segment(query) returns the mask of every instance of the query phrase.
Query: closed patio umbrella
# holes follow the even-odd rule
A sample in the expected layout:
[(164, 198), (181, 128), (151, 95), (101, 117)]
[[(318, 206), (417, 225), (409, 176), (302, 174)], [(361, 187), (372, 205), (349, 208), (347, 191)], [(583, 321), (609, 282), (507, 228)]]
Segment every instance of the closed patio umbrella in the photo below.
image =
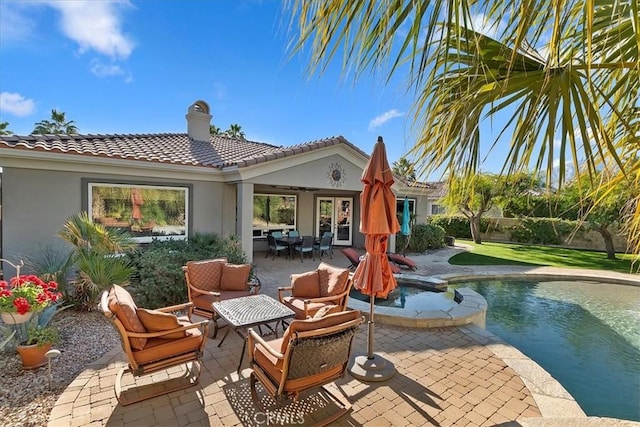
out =
[(410, 237), (410, 219), (409, 202), (407, 197), (405, 196), (404, 200), (402, 221), (401, 228), (401, 233), (406, 237), (406, 241), (403, 250), (403, 255), (406, 255), (406, 249), (408, 248)]
[(365, 236), (365, 244), (366, 252), (363, 259), (359, 264), (353, 276), (354, 287), (362, 293), (370, 296), (370, 310), (368, 326), (368, 352), (366, 356), (357, 356), (350, 372), (354, 377), (366, 381), (383, 381), (391, 377), (395, 371), (393, 364), (380, 356), (373, 353), (374, 319), (374, 301), (376, 297), (386, 298), (389, 292), (398, 285), (392, 273), (386, 253), (390, 234), (395, 234), (401, 229), (396, 216), (396, 198), (391, 189), (394, 179), (387, 159), (386, 152), (382, 137), (378, 137), (372, 154), (363, 172), (361, 180), (364, 185), (360, 200), (360, 230)]

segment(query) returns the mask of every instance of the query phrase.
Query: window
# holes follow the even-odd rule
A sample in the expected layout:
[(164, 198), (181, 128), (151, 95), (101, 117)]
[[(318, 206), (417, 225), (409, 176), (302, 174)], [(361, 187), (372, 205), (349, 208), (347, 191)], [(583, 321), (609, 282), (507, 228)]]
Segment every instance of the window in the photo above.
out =
[(431, 215), (445, 214), (445, 208), (437, 204), (431, 204)]
[(173, 239), (186, 239), (188, 227), (188, 209), (189, 187), (180, 187), (88, 182), (88, 214), (93, 221), (101, 224), (108, 228), (116, 228), (130, 233), (138, 243), (149, 243), (155, 238), (160, 240)]
[[(404, 197), (397, 197), (396, 204), (396, 215), (400, 223), (402, 223), (402, 220), (404, 208)], [(408, 199), (410, 216), (410, 218), (412, 221), (415, 216), (415, 212), (416, 200), (414, 199)]]
[(286, 231), (296, 229), (297, 196), (293, 195), (261, 194), (255, 194), (253, 201), (253, 237), (257, 238), (265, 236), (272, 231)]

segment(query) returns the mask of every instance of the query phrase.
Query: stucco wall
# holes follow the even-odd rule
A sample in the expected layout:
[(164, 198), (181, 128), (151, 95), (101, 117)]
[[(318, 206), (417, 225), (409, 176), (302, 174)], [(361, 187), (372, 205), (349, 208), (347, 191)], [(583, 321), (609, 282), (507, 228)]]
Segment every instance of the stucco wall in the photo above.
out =
[(82, 198), (87, 189), (82, 187), (82, 179), (113, 180), (124, 183), (192, 185), (191, 200), (191, 231), (211, 232), (221, 234), (233, 232), (235, 225), (235, 192), (225, 191), (225, 187), (234, 187), (219, 183), (196, 181), (156, 179), (142, 179), (138, 176), (101, 174), (97, 176), (81, 173), (12, 168), (5, 167), (3, 171), (3, 213), (2, 256), (12, 261), (36, 255), (39, 247), (50, 245), (57, 247), (64, 247), (64, 243), (56, 236), (67, 218), (87, 208), (82, 205)]

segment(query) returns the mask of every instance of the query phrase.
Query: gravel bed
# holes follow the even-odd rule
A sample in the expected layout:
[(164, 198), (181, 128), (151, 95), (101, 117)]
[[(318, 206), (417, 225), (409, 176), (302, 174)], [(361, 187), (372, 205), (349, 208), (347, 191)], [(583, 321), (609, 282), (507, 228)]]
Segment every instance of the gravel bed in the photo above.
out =
[(0, 424), (4, 427), (31, 426), (46, 426), (49, 415), (58, 398), (68, 386), (86, 366), (120, 343), (119, 334), (100, 312), (79, 312), (66, 310), (57, 314), (51, 324), (57, 326), (60, 334), (60, 342), (53, 347), (62, 353), (52, 360), (52, 383), (49, 387), (47, 366), (34, 371), (22, 370), (20, 359), (15, 349), (6, 348), (0, 352)]

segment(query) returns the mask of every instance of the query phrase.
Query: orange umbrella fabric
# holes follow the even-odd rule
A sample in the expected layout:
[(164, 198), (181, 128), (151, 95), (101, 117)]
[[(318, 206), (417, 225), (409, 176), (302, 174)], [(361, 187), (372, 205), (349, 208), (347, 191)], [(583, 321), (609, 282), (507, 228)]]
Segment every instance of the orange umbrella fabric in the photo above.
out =
[(364, 294), (382, 298), (386, 298), (389, 292), (396, 288), (397, 284), (390, 267), (386, 254), (389, 235), (400, 231), (400, 225), (396, 216), (396, 198), (391, 189), (394, 179), (387, 158), (385, 146), (382, 137), (378, 137), (372, 154), (363, 172), (361, 180), (364, 185), (360, 201), (360, 231), (365, 234), (365, 243), (366, 253), (363, 260), (359, 264), (354, 274), (354, 287)]

